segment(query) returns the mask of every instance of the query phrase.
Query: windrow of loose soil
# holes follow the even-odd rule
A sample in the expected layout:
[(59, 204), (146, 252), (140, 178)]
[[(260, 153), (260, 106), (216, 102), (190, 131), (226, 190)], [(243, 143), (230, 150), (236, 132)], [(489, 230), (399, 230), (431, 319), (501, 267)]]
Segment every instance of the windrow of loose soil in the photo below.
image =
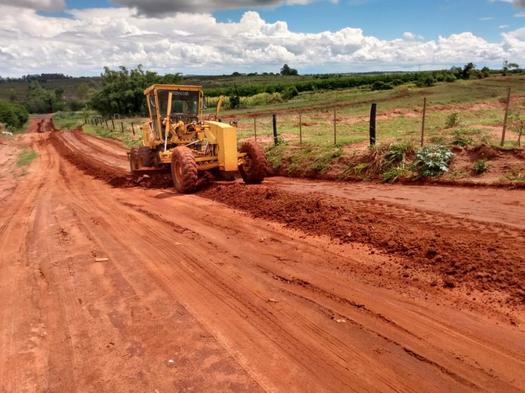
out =
[[(429, 271), (439, 275), (442, 280), (431, 284), (449, 287), (462, 286), (468, 290), (497, 291), (507, 295), (507, 303), (513, 305), (525, 305), (525, 230), (493, 223), (486, 223), (374, 200), (361, 201), (314, 193), (306, 195), (263, 185), (254, 186), (232, 183), (225, 185), (213, 185), (198, 193), (199, 196), (214, 200), (248, 213), (252, 216), (280, 223), (311, 235), (325, 235), (343, 243), (360, 243), (370, 245), (386, 254), (402, 258), (406, 275), (418, 271)], [(104, 154), (102, 150), (89, 150), (81, 143), (82, 137), (73, 133), (53, 133), (50, 139), (58, 152), (82, 170), (117, 187), (141, 185), (159, 187), (165, 184), (139, 182), (131, 177), (125, 167), (120, 151)]]
[(106, 162), (75, 147), (65, 138), (65, 133), (53, 133), (50, 137), (51, 142), (55, 148), (62, 156), (82, 170), (94, 177), (102, 180), (116, 187), (134, 186), (135, 184), (132, 177), (128, 171), (115, 165), (110, 165)]
[(414, 209), (406, 209), (396, 205), (373, 201), (355, 201), (317, 194), (304, 195), (262, 186), (246, 186), (239, 184), (213, 186), (199, 194), (237, 209), (248, 212), (251, 216), (279, 222), (291, 228), (300, 230), (312, 235), (325, 235), (345, 243), (354, 242), (368, 244), (389, 254), (403, 257), (406, 271), (424, 269), (439, 274), (443, 280), (432, 284), (451, 288), (459, 285), (483, 291), (501, 291), (508, 295), (507, 302), (516, 305), (525, 303), (525, 231), (495, 224), (487, 224)]

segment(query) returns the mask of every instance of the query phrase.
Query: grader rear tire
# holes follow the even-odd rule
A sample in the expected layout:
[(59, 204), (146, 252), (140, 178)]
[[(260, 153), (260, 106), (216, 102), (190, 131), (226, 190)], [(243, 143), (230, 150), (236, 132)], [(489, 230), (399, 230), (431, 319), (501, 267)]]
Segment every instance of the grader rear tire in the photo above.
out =
[(265, 154), (262, 148), (256, 143), (252, 141), (248, 141), (243, 143), (240, 149), (241, 154), (246, 152), (245, 163), (239, 166), (239, 171), (245, 183), (250, 184), (260, 184), (264, 179), (267, 172), (267, 162)]
[(171, 171), (174, 185), (176, 189), (179, 193), (190, 193), (195, 191), (198, 179), (198, 168), (192, 151), (188, 148), (183, 146), (179, 146), (173, 150), (171, 167)]

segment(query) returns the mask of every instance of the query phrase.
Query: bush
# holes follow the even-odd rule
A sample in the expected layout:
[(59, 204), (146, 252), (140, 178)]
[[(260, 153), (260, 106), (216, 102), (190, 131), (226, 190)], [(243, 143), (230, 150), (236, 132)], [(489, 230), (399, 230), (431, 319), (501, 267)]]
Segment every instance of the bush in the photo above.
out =
[(416, 159), (414, 162), (415, 169), (420, 176), (425, 177), (434, 177), (439, 176), (448, 171), (448, 166), (450, 161), (454, 155), (446, 146), (440, 145), (429, 145), (419, 149), (416, 153)]
[(289, 100), (299, 95), (298, 89), (294, 86), (286, 88), (282, 94), (282, 98), (285, 100)]
[(425, 76), (427, 77), (422, 77), (416, 80), (416, 82), (415, 82), (417, 87), (433, 87), (436, 81), (433, 76)]
[(393, 86), (389, 83), (388, 83), (381, 81), (376, 81), (372, 84), (371, 89), (372, 90), (376, 91), (379, 90), (388, 90), (393, 89)]
[(473, 144), (473, 139), (469, 137), (466, 133), (466, 131), (462, 129), (459, 129), (454, 131), (453, 136), (453, 140), (452, 138), (451, 144), (457, 146), (465, 147)]
[(445, 128), (450, 129), (448, 128), (453, 128), (458, 126), (460, 122), (459, 119), (459, 113), (456, 112), (451, 114), (447, 117), (445, 124)]
[(17, 129), (20, 128), (27, 122), (29, 114), (25, 107), (16, 103), (0, 100), (0, 122), (5, 123), (8, 127)]
[(85, 106), (85, 103), (81, 101), (77, 100), (71, 100), (66, 103), (66, 110), (74, 112), (82, 110)]
[(238, 109), (240, 106), (240, 97), (237, 95), (231, 95), (229, 98), (229, 103), (230, 109)]
[(474, 174), (479, 175), (487, 171), (488, 169), (488, 164), (486, 160), (480, 159), (475, 162), (473, 166), (473, 170)]

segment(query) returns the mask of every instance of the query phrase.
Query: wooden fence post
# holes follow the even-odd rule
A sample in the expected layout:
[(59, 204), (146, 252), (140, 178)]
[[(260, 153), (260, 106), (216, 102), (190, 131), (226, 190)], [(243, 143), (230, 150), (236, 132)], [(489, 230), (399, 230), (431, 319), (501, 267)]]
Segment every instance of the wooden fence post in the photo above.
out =
[(109, 129), (109, 127), (107, 119), (106, 118), (105, 123), (106, 129)]
[(510, 105), (511, 97), (511, 88), (509, 87), (508, 89), (507, 96), (505, 112), (503, 128), (502, 133), (501, 146), (503, 147), (505, 143), (505, 141), (507, 126), (509, 114)]
[(299, 140), (301, 146), (303, 142), (302, 139), (302, 112), (299, 112)]
[(279, 144), (277, 126), (277, 121), (276, 114), (273, 114), (272, 117), (273, 133), (274, 141), (274, 145), (278, 145)]
[(425, 129), (426, 115), (427, 103), (427, 99), (425, 96), (423, 103), (422, 125), (421, 130), (421, 147), (425, 146), (424, 145)]
[(111, 118), (112, 128), (114, 132), (115, 128), (114, 118)]
[(121, 133), (124, 133), (124, 126), (122, 120), (120, 124), (121, 126)]
[(254, 125), (253, 123), (254, 129), (254, 140), (257, 141), (257, 120), (256, 116), (254, 116), (253, 121)]
[(370, 127), (369, 131), (370, 139), (370, 145), (373, 146), (376, 144), (376, 121), (377, 109), (377, 105), (378, 104), (374, 103), (371, 105), (370, 118)]
[(133, 136), (135, 136), (135, 133), (134, 124), (132, 121), (131, 125), (132, 131)]
[(334, 145), (337, 145), (337, 119), (336, 115), (337, 115), (336, 109), (334, 106), (333, 113), (333, 133)]

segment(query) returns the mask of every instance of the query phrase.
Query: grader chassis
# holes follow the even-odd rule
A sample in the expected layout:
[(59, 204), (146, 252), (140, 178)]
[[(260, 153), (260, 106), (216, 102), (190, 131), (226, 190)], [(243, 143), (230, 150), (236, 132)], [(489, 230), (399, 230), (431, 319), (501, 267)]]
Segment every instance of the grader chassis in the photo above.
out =
[(143, 135), (142, 146), (131, 150), (128, 154), (131, 172), (136, 175), (153, 171), (171, 171), (174, 185), (178, 192), (190, 193), (195, 190), (200, 176), (205, 172), (211, 172), (217, 177), (230, 180), (238, 171), (246, 184), (260, 183), (264, 180), (267, 164), (265, 155), (261, 147), (252, 141), (245, 142), (237, 149), (237, 130), (235, 126), (218, 121), (203, 120), (203, 91), (201, 86), (169, 85), (156, 84), (147, 88), (144, 93), (146, 97), (149, 117), (142, 127)]

